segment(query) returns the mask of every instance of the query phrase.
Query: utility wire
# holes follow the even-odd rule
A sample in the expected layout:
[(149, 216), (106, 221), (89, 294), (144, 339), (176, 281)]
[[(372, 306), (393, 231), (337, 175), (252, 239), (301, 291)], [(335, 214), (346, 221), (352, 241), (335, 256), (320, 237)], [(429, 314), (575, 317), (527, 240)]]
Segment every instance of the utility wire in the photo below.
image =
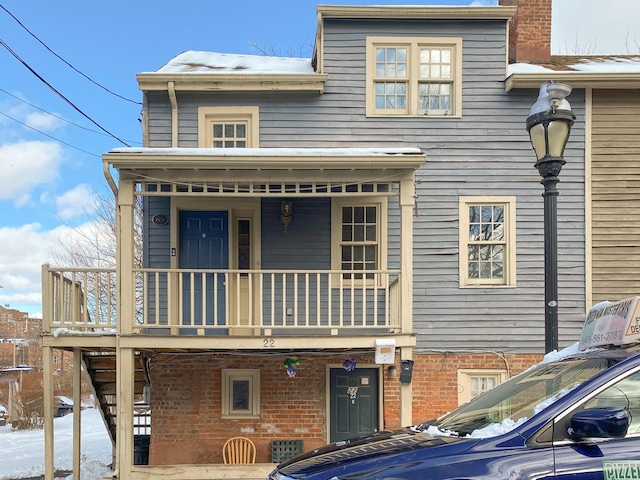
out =
[(80, 148), (58, 139), (48, 134), (28, 125), (28, 124), (22, 122), (6, 114), (7, 113), (0, 112), (0, 114), (22, 125), (55, 141), (73, 148), (82, 152), (101, 159), (101, 156), (96, 154)]
[(127, 147), (131, 147), (126, 142), (110, 132), (95, 121), (50, 84), (29, 65), (0, 38), (0, 44), (6, 49), (34, 75), (75, 110), (86, 118), (100, 129)]
[(0, 3), (0, 8), (13, 18), (18, 24), (46, 49), (55, 56), (75, 71), (81, 75), (92, 83), (106, 91), (111, 94), (119, 98), (124, 100), (138, 105), (142, 105), (142, 103), (138, 101), (130, 99), (114, 92), (102, 85), (85, 74), (72, 65), (67, 61), (55, 52), (47, 45), (41, 40), (24, 25), (10, 12)]
[[(110, 136), (100, 131), (94, 130), (75, 123), (53, 113), (43, 109), (35, 105), (24, 100), (17, 96), (12, 94), (4, 89), (0, 88), (0, 92), (2, 92), (11, 97), (44, 113), (67, 123), (81, 129), (94, 133), (101, 135)], [(128, 142), (133, 143), (142, 144), (140, 141), (124, 139)]]

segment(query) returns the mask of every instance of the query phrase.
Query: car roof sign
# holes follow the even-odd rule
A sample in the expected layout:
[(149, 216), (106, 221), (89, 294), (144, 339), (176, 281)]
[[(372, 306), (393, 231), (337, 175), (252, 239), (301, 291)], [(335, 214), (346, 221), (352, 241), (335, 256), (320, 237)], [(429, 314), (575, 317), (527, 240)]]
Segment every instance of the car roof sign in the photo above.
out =
[(635, 296), (615, 302), (601, 302), (592, 307), (585, 321), (579, 344), (579, 351), (594, 347), (625, 346), (640, 342), (640, 296)]

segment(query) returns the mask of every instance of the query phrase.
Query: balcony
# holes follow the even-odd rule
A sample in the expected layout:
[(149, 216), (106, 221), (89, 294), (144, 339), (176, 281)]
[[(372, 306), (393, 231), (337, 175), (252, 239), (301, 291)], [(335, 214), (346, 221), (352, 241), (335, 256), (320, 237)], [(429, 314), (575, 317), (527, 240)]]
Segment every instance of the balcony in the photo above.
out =
[(116, 273), (113, 269), (56, 268), (45, 265), (43, 269), (43, 326), (46, 333), (66, 332), (94, 334), (98, 332), (164, 336), (237, 336), (261, 337), (293, 335), (319, 336), (407, 334), (402, 328), (398, 295), (402, 279), (399, 270), (370, 271), (362, 272), (331, 270), (197, 270), (175, 269), (138, 269), (133, 272), (134, 293), (121, 305), (131, 305), (131, 312), (118, 311)]

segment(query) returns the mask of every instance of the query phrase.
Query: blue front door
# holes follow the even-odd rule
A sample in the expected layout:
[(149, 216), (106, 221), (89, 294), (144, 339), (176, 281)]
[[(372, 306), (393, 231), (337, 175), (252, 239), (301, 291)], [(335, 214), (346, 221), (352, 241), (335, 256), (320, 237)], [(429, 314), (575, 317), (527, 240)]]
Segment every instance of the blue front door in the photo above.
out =
[[(228, 211), (180, 211), (179, 268), (184, 269), (228, 269)], [(220, 273), (198, 273), (192, 274), (188, 272), (182, 274), (183, 280), (183, 292), (182, 325), (226, 325), (226, 284), (224, 274)]]

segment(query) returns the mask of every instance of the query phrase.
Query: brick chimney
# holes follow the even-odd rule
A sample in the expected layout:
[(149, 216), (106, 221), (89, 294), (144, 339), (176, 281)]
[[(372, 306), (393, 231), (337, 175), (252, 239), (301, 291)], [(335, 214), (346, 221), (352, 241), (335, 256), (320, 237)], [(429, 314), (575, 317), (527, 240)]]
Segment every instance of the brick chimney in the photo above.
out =
[(551, 54), (551, 32), (552, 10), (552, 0), (499, 0), (499, 5), (506, 6), (517, 6), (517, 13), (510, 23), (509, 34), (509, 62), (528, 62), (537, 63), (549, 61)]

